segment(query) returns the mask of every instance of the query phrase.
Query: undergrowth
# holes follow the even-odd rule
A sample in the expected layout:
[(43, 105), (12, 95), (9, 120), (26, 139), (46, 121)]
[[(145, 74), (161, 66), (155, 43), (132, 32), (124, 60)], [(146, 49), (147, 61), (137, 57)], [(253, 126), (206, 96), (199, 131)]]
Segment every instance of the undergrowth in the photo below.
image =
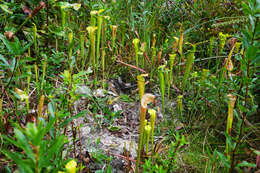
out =
[[(143, 1), (130, 0), (96, 1), (19, 1), (0, 1), (0, 132), (0, 172), (42, 173), (55, 172), (118, 172), (119, 170), (127, 172), (154, 172), (158, 173), (179, 172), (258, 172), (260, 168), (259, 88), (260, 46), (259, 42), (260, 26), (259, 18), (260, 8), (260, 0), (208, 1), (169, 0)], [(87, 136), (96, 130), (110, 131), (110, 135), (134, 133), (139, 137), (133, 141), (119, 153), (99, 149), (102, 138), (96, 138), (94, 149), (84, 141), (84, 122), (94, 120), (89, 124), (90, 130)], [(117, 159), (124, 160), (124, 166), (119, 169)], [(126, 129), (121, 128), (122, 121), (129, 123)], [(133, 143), (139, 144), (137, 148), (133, 148)], [(132, 147), (137, 153), (130, 153)], [(132, 110), (127, 109), (132, 105)]]

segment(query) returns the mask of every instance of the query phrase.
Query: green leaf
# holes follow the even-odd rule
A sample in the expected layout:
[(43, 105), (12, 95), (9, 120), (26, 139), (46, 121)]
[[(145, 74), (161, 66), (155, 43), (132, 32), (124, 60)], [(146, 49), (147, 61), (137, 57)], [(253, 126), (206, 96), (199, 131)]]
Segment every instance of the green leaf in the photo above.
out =
[(260, 54), (259, 52), (256, 56), (251, 62), (252, 66), (254, 64), (260, 65), (258, 64), (260, 61)]
[(4, 139), (9, 143), (14, 145), (19, 148), (21, 148), (24, 152), (25, 150), (26, 155), (31, 159), (34, 161), (35, 160), (34, 157), (34, 153), (33, 153), (31, 148), (30, 145), (29, 145), (27, 140), (20, 130), (16, 129), (14, 130), (15, 134), (15, 135), (17, 139), (17, 141), (13, 140), (11, 137), (3, 136)]
[(252, 61), (254, 61), (255, 57), (256, 59), (256, 54), (258, 50), (259, 49), (255, 46), (252, 45), (248, 47), (247, 52), (247, 57)]
[(13, 42), (12, 40), (12, 42), (7, 39), (4, 35), (0, 34), (0, 38), (3, 42), (7, 48), (10, 53), (15, 55), (19, 55), (23, 52), (20, 50), (23, 50), (20, 43), (19, 39), (16, 37), (15, 37)]
[(30, 145), (27, 139), (23, 133), (19, 130), (18, 129), (14, 129), (15, 136), (17, 140), (17, 143), (20, 145), (16, 147), (18, 147), (24, 150), (24, 151), (28, 157), (34, 161), (35, 161), (35, 157)]
[(253, 150), (253, 151), (255, 154), (260, 156), (260, 151), (257, 150)]
[(59, 127), (61, 128), (68, 124), (69, 123), (73, 120), (83, 116), (87, 113), (87, 110), (85, 110), (77, 114), (72, 117), (67, 119), (61, 123)]
[(53, 105), (53, 103), (51, 101), (48, 105), (48, 109), (50, 114), (53, 119), (55, 116)]
[[(2, 60), (4, 62), (4, 64), (2, 64), (4, 66), (8, 67), (9, 69), (11, 68), (8, 62), (3, 56), (0, 54), (0, 60)], [(1, 65), (1, 64), (0, 64)]]
[(30, 42), (26, 45), (22, 47), (24, 48), (21, 50), (21, 54), (25, 52), (33, 43), (34, 42)]
[(13, 14), (13, 12), (9, 10), (8, 11), (8, 6), (4, 4), (0, 4), (0, 8), (5, 12), (11, 14)]
[(15, 152), (10, 152), (6, 150), (0, 150), (0, 152), (1, 152), (16, 163), (19, 169), (20, 173), (33, 173), (32, 167), (33, 165), (32, 163), (22, 159), (22, 155)]
[(249, 163), (246, 161), (244, 161), (236, 165), (236, 167), (248, 167), (255, 168), (256, 166), (257, 165), (253, 163)]
[(225, 155), (217, 151), (216, 152), (216, 153), (218, 156), (220, 160), (224, 165), (226, 168), (230, 168), (230, 162)]
[(48, 26), (48, 30), (52, 33), (60, 37), (65, 37), (65, 33), (62, 27), (56, 27), (52, 25), (49, 27)]
[[(51, 161), (52, 162), (55, 155), (59, 155), (60, 150), (61, 152), (62, 147), (66, 142), (67, 141), (65, 136), (58, 136), (55, 140), (50, 143), (49, 147), (45, 148), (48, 150), (44, 152), (45, 156), (44, 157), (40, 157), (40, 159), (39, 163), (40, 167), (48, 167), (46, 166), (51, 165)], [(46, 154), (47, 152), (47, 156)]]

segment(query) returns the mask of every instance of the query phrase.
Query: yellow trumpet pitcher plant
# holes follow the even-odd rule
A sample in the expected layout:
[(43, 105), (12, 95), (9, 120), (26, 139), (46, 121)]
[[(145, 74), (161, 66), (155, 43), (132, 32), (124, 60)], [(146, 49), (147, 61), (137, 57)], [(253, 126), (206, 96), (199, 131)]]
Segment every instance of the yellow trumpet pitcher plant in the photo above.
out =
[(141, 101), (141, 111), (140, 122), (139, 133), (138, 150), (137, 155), (136, 168), (135, 172), (138, 173), (139, 171), (139, 165), (141, 157), (141, 152), (143, 149), (143, 145), (142, 145), (143, 143), (144, 129), (145, 118), (147, 109), (147, 105), (151, 103), (155, 103), (155, 96), (153, 94), (147, 93), (143, 95)]
[(136, 62), (136, 67), (139, 67), (139, 61), (138, 57), (139, 45), (140, 40), (137, 38), (136, 38), (131, 42), (133, 42), (135, 50)]
[(146, 141), (146, 154), (148, 154), (149, 148), (149, 141), (152, 127), (151, 129), (150, 121), (145, 127)]
[(137, 81), (139, 94), (140, 102), (143, 95), (144, 95), (145, 87), (145, 82), (144, 75), (138, 75), (137, 77)]
[[(226, 133), (230, 136), (231, 136), (231, 132), (233, 120), (233, 113), (236, 100), (236, 96), (232, 95), (233, 94), (228, 94), (227, 96), (229, 100), (228, 103), (228, 115), (227, 124)], [(227, 140), (226, 142), (226, 152), (228, 160), (230, 160), (231, 156), (230, 155), (230, 150)]]
[(156, 115), (156, 111), (153, 109), (149, 109), (148, 112), (150, 115), (151, 129), (151, 145), (152, 154), (153, 156), (154, 143), (154, 139), (153, 141), (154, 137), (154, 131), (155, 123)]

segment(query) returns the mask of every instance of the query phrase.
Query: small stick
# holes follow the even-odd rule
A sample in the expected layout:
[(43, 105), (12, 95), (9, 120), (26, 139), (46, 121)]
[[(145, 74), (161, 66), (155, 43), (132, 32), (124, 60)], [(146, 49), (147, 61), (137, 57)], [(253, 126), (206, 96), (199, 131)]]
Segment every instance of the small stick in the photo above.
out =
[(115, 61), (124, 65), (135, 69), (144, 73), (148, 73), (146, 71), (140, 68), (130, 64), (128, 64), (122, 61), (118, 60)]

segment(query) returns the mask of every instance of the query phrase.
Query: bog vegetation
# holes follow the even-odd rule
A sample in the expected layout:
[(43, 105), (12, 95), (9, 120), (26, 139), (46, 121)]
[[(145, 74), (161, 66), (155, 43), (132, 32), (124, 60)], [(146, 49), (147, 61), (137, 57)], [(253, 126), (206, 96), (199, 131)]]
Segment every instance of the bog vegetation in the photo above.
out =
[[(260, 172), (260, 113), (258, 105), (260, 100), (259, 94), (260, 54), (260, 0), (254, 0), (206, 0), (139, 0), (83, 1), (31, 0), (25, 1), (0, 1), (0, 154), (0, 172), (41, 173), (66, 172), (70, 173), (91, 172), (140, 172), (159, 173), (182, 172), (204, 172), (208, 173), (221, 172)], [(84, 140), (97, 130), (112, 136), (129, 135), (129, 143), (118, 153), (102, 148), (101, 143), (105, 145), (111, 141), (102, 141), (104, 136), (97, 137), (96, 141)], [(90, 131), (84, 131), (87, 121)], [(123, 121), (129, 126), (120, 126)]]

